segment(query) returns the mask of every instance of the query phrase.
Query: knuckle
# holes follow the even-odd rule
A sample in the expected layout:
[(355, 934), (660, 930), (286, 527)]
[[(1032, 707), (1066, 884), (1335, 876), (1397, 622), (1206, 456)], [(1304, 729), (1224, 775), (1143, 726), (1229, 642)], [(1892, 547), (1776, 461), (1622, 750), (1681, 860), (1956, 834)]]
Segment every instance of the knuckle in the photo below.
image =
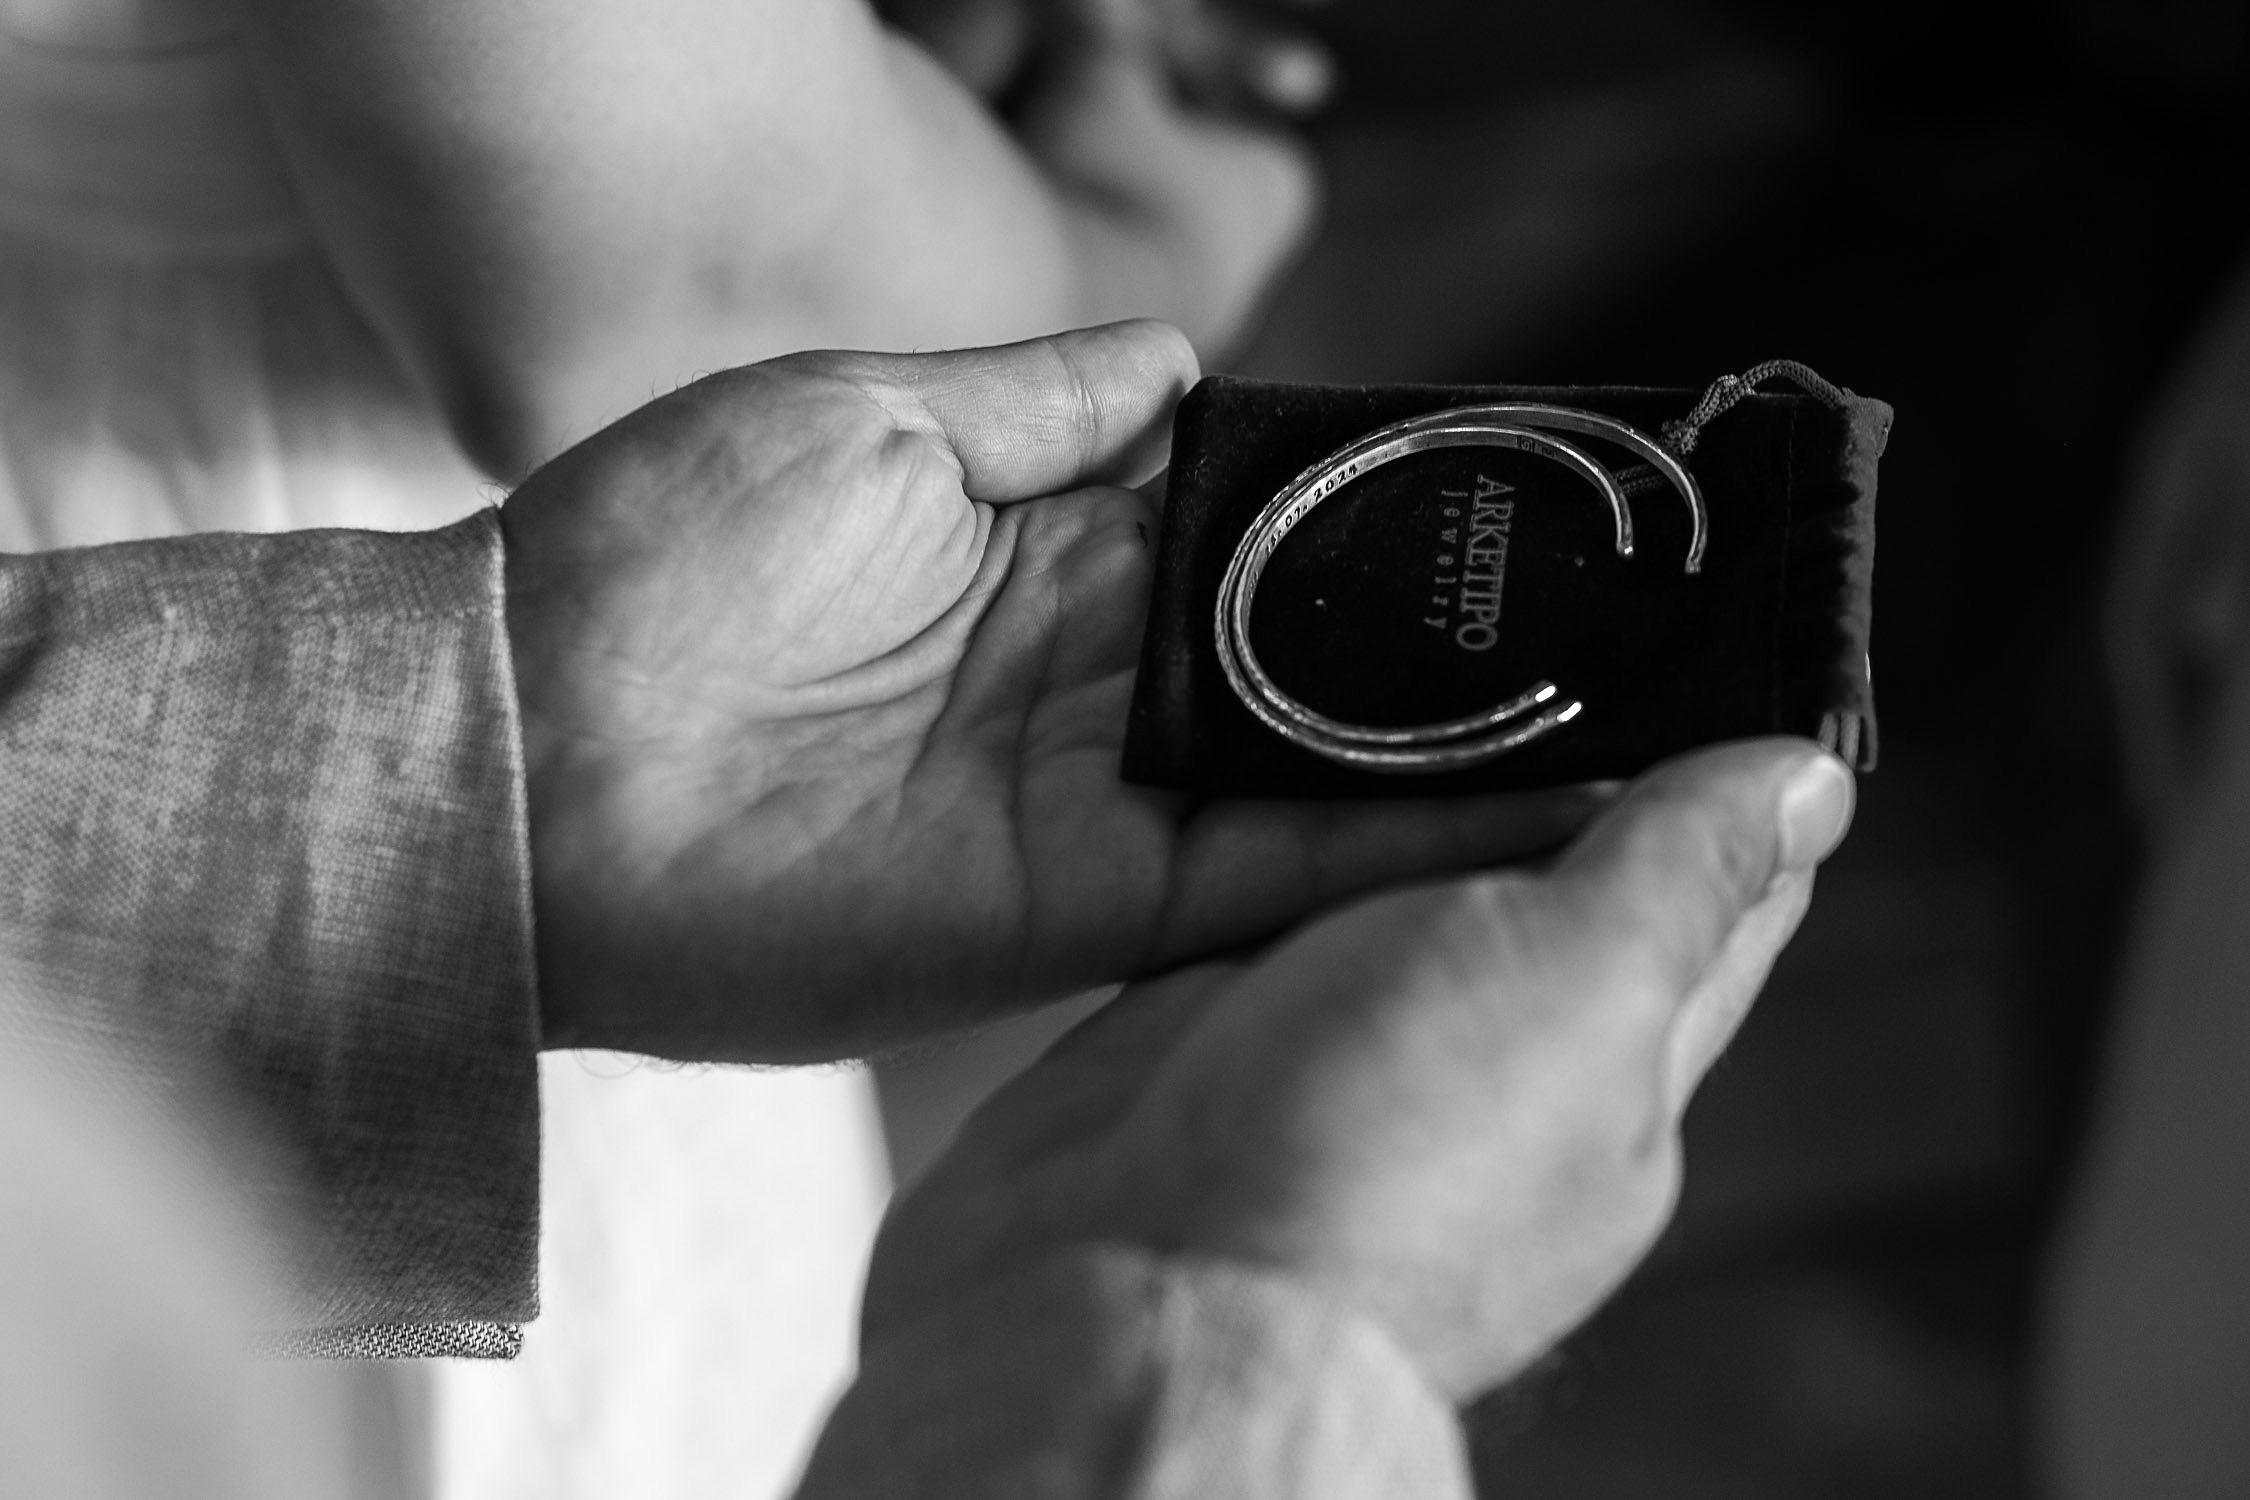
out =
[(1757, 900), (1771, 877), (1771, 837), (1752, 839), (1739, 821), (1722, 816), (1716, 809), (1702, 808), (1690, 822), (1690, 833), (1697, 850), (1692, 865), (1697, 892), (1714, 916), (1726, 922)]
[(1621, 852), (1620, 868), (1662, 871), (1662, 878), (1629, 880), (1615, 890), (1620, 902), (1609, 914), (1615, 956), (1677, 993), (1697, 979), (1743, 914), (1762, 899), (1772, 879), (1772, 833), (1762, 824), (1750, 824), (1723, 806), (1672, 791), (1665, 815), (1647, 819)]
[(1645, 822), (1644, 838), (1671, 844), (1678, 852), (1665, 863), (1684, 872), (1703, 896), (1725, 904), (1739, 904), (1762, 888), (1770, 862), (1770, 832), (1761, 824), (1753, 829), (1730, 803), (1694, 793), (1690, 787), (1668, 782), (1654, 792), (1663, 805), (1661, 815)]
[(1081, 474), (1091, 468), (1103, 448), (1105, 417), (1104, 405), (1076, 340), (1058, 339), (1046, 344), (1057, 370), (1050, 388), (1059, 401), (1055, 420), (1065, 428), (1076, 444), (1075, 467)]
[(1463, 982), (1478, 985), (1503, 1044), (1520, 1049), (1538, 1045), (1579, 1072), (1604, 1069), (1643, 1045), (1648, 1016), (1644, 999), (1653, 987), (1646, 946), (1593, 892), (1553, 885), (1538, 875), (1504, 870), (1459, 884), (1435, 914), (1434, 948), (1462, 972)]
[(1152, 386), (1176, 394), (1184, 391), (1199, 375), (1199, 360), (1191, 340), (1176, 325), (1146, 318), (1131, 325), (1131, 336), (1141, 342), (1144, 375)]

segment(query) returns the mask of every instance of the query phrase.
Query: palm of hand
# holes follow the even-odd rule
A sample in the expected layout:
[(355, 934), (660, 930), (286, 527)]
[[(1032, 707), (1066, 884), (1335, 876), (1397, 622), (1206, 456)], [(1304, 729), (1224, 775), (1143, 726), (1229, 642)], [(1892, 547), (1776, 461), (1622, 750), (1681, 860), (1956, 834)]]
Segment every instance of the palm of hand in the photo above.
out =
[(1699, 1079), (1725, 1045), (1807, 907), (1812, 872), (1849, 820), (1849, 786), (1840, 767), (1822, 761), (1830, 801), (1788, 841), (1777, 835), (1780, 784), (1817, 760), (1795, 742), (1767, 741), (1710, 750), (1653, 772), (1549, 870), (1505, 872), (1386, 893), (1311, 922), (1253, 962), (1208, 963), (1130, 988), (987, 1102), (930, 1171), (894, 1201), (871, 1265), (863, 1318), (870, 1341), (977, 1286), (1003, 1283), (1027, 1262), (1103, 1242), (1258, 1266), (1299, 1280), (1374, 1319), (1442, 1392), (1464, 1401), (1524, 1368), (1625, 1277), (1666, 1220), (1680, 1176), (1680, 1120)]
[(968, 498), (960, 455), (915, 392), (868, 357), (812, 355), (735, 372), (676, 393), (558, 461), (510, 500), (510, 613), (525, 707), (544, 987), (577, 1017), (561, 1040), (691, 1056), (794, 1060), (871, 1051), (1265, 934), (1322, 901), (1386, 878), (1551, 843), (1583, 815), (1572, 797), (1366, 808), (1189, 803), (1119, 781), (1117, 767), (1149, 575), (1153, 508), (1134, 492), (1104, 486), (998, 507)]
[[(1130, 491), (1094, 490), (1003, 511), (970, 500), (941, 437), (907, 430), (861, 380), (769, 366), (743, 373), (760, 420), (733, 422), (744, 393), (688, 391), (626, 425), (628, 441), (572, 455), (510, 503), (591, 508), (576, 529), (593, 541), (510, 601), (514, 625), (563, 618), (524, 685), (529, 753), (563, 774), (534, 779), (592, 817), (534, 820), (565, 834), (539, 851), (542, 873), (576, 871), (577, 919), (630, 946), (606, 961), (629, 973), (673, 973), (704, 1005), (747, 999), (777, 1027), (771, 1042), (751, 1031), (745, 1049), (764, 1056), (847, 1051), (948, 1024), (963, 995), (1017, 995), (1078, 977), (1049, 956), (1051, 926), (1074, 927), (1099, 910), (1105, 950), (1142, 942), (1161, 899), (1172, 821), (1162, 803), (1116, 784), (1115, 757), (1134, 646), (1147, 509)], [(751, 939), (712, 971), (712, 932)], [(880, 1014), (854, 1013), (861, 998), (885, 1000)]]
[[(1667, 997), (1625, 995), (1610, 974), (1516, 988), (1474, 931), (1537, 904), (1510, 895), (1425, 889), (1373, 900), (1304, 929), (1259, 965), (1207, 964), (1128, 990), (983, 1107), (937, 1166), (893, 1206), (869, 1277), (864, 1318), (875, 1331), (1054, 1250), (1105, 1240), (1262, 1266), (1316, 1285), (1376, 1320), (1445, 1394), (1465, 1401), (1523, 1370), (1622, 1281), (1662, 1225), (1678, 1180), (1678, 1138), (1657, 1088)], [(1432, 1004), (1427, 996), (1477, 973), (1494, 994), (1478, 1007)], [(1464, 970), (1432, 985), (1429, 968)]]

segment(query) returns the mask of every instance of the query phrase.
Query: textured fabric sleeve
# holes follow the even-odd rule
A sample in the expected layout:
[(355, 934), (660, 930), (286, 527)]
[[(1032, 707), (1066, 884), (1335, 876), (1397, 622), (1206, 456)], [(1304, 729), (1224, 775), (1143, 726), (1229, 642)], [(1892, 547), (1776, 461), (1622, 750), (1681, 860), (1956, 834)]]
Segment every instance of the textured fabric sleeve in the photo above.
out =
[(0, 558), (0, 959), (12, 987), (41, 996), (61, 1036), (124, 1059), (124, 1091), (162, 1097), (198, 1070), (256, 1109), (255, 1123), (280, 1151), (248, 1189), (268, 1218), (302, 1237), (306, 1270), (290, 1293), (276, 1347), (314, 1354), (507, 1353), (535, 1308), (538, 1036), (520, 739), (504, 618), (498, 518), (490, 511), (434, 533), (329, 532), (204, 537)]
[(869, 1335), (858, 1379), (829, 1420), (796, 1500), (1304, 1500), (1470, 1500), (1471, 1483), (1456, 1416), (1377, 1327), (1287, 1278), (1231, 1263), (1171, 1258), (1118, 1246), (1081, 1249), (1034, 1264), (901, 1326)]

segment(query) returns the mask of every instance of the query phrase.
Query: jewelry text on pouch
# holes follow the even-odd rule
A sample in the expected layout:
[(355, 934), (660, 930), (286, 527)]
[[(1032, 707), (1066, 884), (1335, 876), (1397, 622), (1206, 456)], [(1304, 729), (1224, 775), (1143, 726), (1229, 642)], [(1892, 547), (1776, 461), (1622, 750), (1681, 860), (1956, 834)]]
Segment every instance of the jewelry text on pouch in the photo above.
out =
[(1495, 644), (1512, 525), (1514, 501), (1500, 498), (1513, 492), (1514, 487), (1478, 474), (1472, 490), (1440, 490), (1446, 501), (1465, 503), (1468, 508), (1466, 545), (1462, 545), (1462, 503), (1448, 504), (1442, 513), (1449, 523), (1440, 534), (1446, 549), (1436, 558), (1440, 572), (1432, 580), (1438, 588), (1458, 591), (1432, 593), (1431, 602), (1450, 612), (1424, 618), (1423, 623), (1442, 631), (1452, 624), (1452, 613), (1457, 612), (1462, 622), (1452, 630), (1454, 642), (1465, 651), (1488, 651)]

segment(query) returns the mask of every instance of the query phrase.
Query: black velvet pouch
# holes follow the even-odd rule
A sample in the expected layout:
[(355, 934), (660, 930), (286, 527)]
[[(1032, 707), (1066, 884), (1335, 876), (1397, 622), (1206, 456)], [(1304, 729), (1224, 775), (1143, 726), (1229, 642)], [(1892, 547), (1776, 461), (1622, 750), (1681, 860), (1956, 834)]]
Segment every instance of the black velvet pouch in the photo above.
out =
[[(1874, 766), (1876, 735), (1868, 650), (1876, 470), (1892, 417), (1884, 403), (1849, 395), (1747, 394), (1701, 428), (1686, 463), (1703, 493), (1710, 529), (1700, 572), (1686, 572), (1691, 513), (1679, 493), (1625, 450), (1574, 437), (1625, 482), (1635, 553), (1619, 557), (1611, 514), (1595, 488), (1558, 463), (1506, 447), (1466, 447), (1413, 454), (1351, 480), (1297, 524), (1274, 553), (1253, 598), (1250, 642), (1276, 685), (1310, 709), (1356, 725), (1413, 726), (1478, 712), (1548, 679), (1585, 707), (1569, 724), (1482, 765), (1430, 774), (1347, 767), (1289, 741), (1259, 722), (1236, 695), (1220, 665), (1213, 617), (1230, 558), (1263, 507), (1308, 466), (1373, 429), (1440, 408), (1507, 401), (1544, 403), (1612, 415), (1651, 435), (1689, 414), (1698, 392), (1633, 388), (1312, 387), (1217, 377), (1202, 381), (1180, 405), (1153, 597), (1123, 760), (1127, 780), (1216, 794), (1310, 796), (1417, 795), (1539, 786), (1633, 775), (1666, 756), (1723, 739), (1784, 732), (1818, 739), (1863, 771)], [(1506, 496), (1503, 565), (1496, 585), (1464, 593), (1464, 527), (1478, 496)]]

